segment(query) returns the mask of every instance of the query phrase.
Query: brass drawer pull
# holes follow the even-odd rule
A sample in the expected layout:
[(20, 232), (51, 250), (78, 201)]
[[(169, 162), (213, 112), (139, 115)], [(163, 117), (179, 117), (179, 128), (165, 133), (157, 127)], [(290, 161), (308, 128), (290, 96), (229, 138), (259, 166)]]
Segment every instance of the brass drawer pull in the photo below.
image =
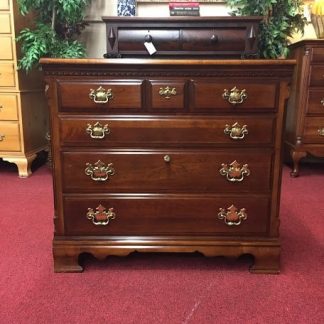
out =
[(240, 90), (235, 86), (235, 87), (230, 90), (224, 89), (224, 92), (222, 96), (223, 98), (233, 105), (244, 103), (242, 102), (247, 99), (248, 95), (247, 97), (246, 89)]
[(0, 111), (1, 113), (1, 109), (5, 108), (2, 106), (4, 105), (0, 105)]
[(170, 99), (173, 94), (174, 97), (177, 93), (176, 88), (172, 88), (168, 86), (164, 88), (161, 87), (159, 90), (159, 95), (165, 98), (166, 99)]
[(116, 217), (116, 215), (112, 208), (109, 208), (107, 211), (105, 207), (100, 204), (97, 208), (96, 206), (96, 210), (95, 212), (92, 208), (88, 208), (87, 217), (87, 219), (91, 220), (94, 225), (99, 226), (97, 225), (105, 226), (109, 224), (110, 220), (117, 218)]
[(0, 142), (3, 141), (4, 141), (5, 137), (5, 135), (1, 134), (0, 135)]
[(229, 137), (235, 140), (239, 140), (244, 139), (245, 135), (247, 135), (248, 134), (247, 125), (240, 126), (240, 124), (236, 122), (231, 126), (227, 124), (225, 126), (224, 132), (225, 134), (231, 136)]
[(241, 168), (241, 165), (235, 160), (229, 165), (222, 163), (222, 167), (219, 171), (222, 176), (226, 176), (226, 179), (231, 182), (239, 182), (243, 181), (244, 177), (250, 175), (250, 171), (248, 168), (248, 164), (244, 164)]
[(113, 98), (112, 90), (110, 89), (106, 90), (102, 87), (100, 86), (97, 90), (91, 89), (90, 90), (89, 97), (91, 100), (92, 98), (94, 102), (98, 104), (104, 104), (106, 103)]
[(238, 209), (233, 205), (229, 206), (226, 211), (223, 207), (219, 209), (218, 218), (222, 220), (223, 219), (226, 225), (231, 226), (236, 226), (241, 225), (242, 221), (246, 220), (247, 218), (246, 210), (247, 209), (243, 208), (238, 211)]
[(93, 165), (90, 163), (86, 163), (86, 167), (85, 172), (86, 175), (92, 177), (90, 178), (94, 181), (100, 182), (101, 181), (105, 181), (109, 179), (109, 176), (115, 175), (115, 171), (113, 167), (113, 163), (110, 163), (107, 165), (100, 160), (99, 160)]
[(323, 107), (324, 105), (324, 97), (320, 102), (322, 105)]
[(165, 155), (163, 158), (166, 163), (168, 163), (172, 160), (171, 159), (170, 155)]
[(89, 136), (94, 139), (101, 139), (105, 138), (105, 135), (110, 133), (110, 129), (108, 128), (108, 124), (104, 125), (104, 126), (98, 122), (97, 121), (94, 125), (88, 124), (87, 125), (86, 132), (91, 135)]
[(319, 129), (318, 130), (319, 136), (324, 136), (324, 127), (323, 127)]

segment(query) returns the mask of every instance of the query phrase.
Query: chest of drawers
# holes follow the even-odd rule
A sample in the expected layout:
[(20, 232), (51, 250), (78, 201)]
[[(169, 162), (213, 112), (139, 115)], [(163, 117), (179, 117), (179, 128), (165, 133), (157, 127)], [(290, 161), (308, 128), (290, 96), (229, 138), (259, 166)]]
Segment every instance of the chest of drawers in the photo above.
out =
[(305, 40), (292, 45), (291, 48), (291, 57), (297, 60), (298, 63), (294, 74), (289, 102), (287, 112), (286, 132), (285, 149), (290, 155), (293, 161), (293, 169), (290, 175), (295, 177), (299, 175), (299, 161), (308, 154), (318, 157), (324, 157), (324, 40)]
[(15, 39), (23, 28), (30, 26), (31, 17), (24, 17), (19, 13), (17, 1), (9, 0), (0, 0), (0, 158), (16, 164), (18, 169), (18, 173), (20, 177), (28, 177), (31, 173), (31, 165), (38, 152), (48, 149), (48, 144), (46, 138), (46, 134), (48, 130), (48, 116), (44, 92), (44, 86), (40, 72), (36, 71), (32, 71), (27, 74), (17, 68), (17, 64), (19, 57), (19, 44), (16, 43)]
[(200, 252), (207, 256), (223, 255), (233, 257), (251, 253), (256, 259), (250, 271), (260, 273), (279, 273), (279, 201), (280, 197), (282, 133), (285, 102), (288, 95), (288, 85), (294, 66), (294, 60), (234, 60), (222, 61), (218, 60), (86, 59), (73, 60), (61, 59), (41, 59), (48, 90), (47, 95), (51, 113), (51, 124), (55, 203), (55, 235), (53, 243), (55, 272), (83, 271), (77, 259), (81, 253), (90, 253), (99, 258), (104, 258), (109, 255), (126, 255), (132, 252)]

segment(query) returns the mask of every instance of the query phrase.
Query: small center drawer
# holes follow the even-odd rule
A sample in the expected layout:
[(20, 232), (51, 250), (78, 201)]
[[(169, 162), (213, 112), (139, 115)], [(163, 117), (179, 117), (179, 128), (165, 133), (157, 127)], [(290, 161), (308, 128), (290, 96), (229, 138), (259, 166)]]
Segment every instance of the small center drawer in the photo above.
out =
[(59, 82), (60, 111), (75, 111), (102, 112), (116, 110), (124, 110), (137, 111), (141, 109), (142, 105), (142, 94), (143, 80), (122, 81), (112, 81), (98, 83), (84, 82)]
[(13, 94), (5, 94), (1, 93), (0, 96), (0, 120), (18, 120), (17, 100), (17, 96)]
[[(235, 236), (243, 234), (249, 235), (264, 234), (268, 231), (269, 205), (269, 200), (268, 196), (257, 195), (248, 197), (244, 196), (228, 196), (224, 197), (203, 195), (172, 195), (136, 196), (108, 195), (95, 197), (86, 195), (78, 196), (73, 195), (64, 197), (65, 233), (69, 235), (159, 235), (204, 235), (220, 235)], [(103, 218), (110, 208), (114, 209), (109, 211), (114, 213), (113, 219), (110, 219), (107, 225), (95, 225), (97, 222), (96, 218), (91, 218), (98, 210), (98, 206), (102, 214)], [(239, 225), (227, 225), (231, 221)], [(226, 217), (219, 216), (221, 212)]]
[(60, 119), (61, 141), (62, 145), (78, 145), (93, 146), (104, 145), (107, 147), (118, 146), (127, 144), (136, 146), (144, 144), (148, 146), (183, 145), (225, 145), (242, 146), (252, 144), (261, 144), (266, 145), (272, 144), (274, 135), (274, 117), (270, 116), (264, 117), (259, 115), (253, 116), (229, 116), (209, 117), (191, 117), (185, 116), (169, 118), (165, 117), (154, 118), (150, 117), (116, 117), (89, 119), (87, 117), (81, 118), (65, 117)]
[(211, 80), (207, 81), (209, 82), (196, 80), (192, 84), (193, 90), (191, 93), (192, 98), (191, 103), (191, 109), (194, 111), (210, 111), (214, 110), (217, 111), (222, 110), (236, 112), (243, 112), (249, 110), (258, 110), (263, 109), (267, 111), (275, 111), (276, 107), (276, 101), (277, 85), (269, 83), (265, 84), (245, 83), (235, 80), (229, 83), (214, 82)]
[(0, 151), (19, 151), (20, 149), (19, 127), (19, 124), (14, 122), (0, 122)]
[(165, 150), (161, 151), (155, 150), (135, 151), (125, 150), (115, 150), (100, 153), (88, 152), (62, 152), (62, 178), (64, 191), (69, 192), (130, 192), (134, 193), (143, 192), (248, 192), (268, 192), (270, 188), (270, 180), (272, 157), (272, 150), (263, 149), (225, 150), (216, 151), (200, 150)]

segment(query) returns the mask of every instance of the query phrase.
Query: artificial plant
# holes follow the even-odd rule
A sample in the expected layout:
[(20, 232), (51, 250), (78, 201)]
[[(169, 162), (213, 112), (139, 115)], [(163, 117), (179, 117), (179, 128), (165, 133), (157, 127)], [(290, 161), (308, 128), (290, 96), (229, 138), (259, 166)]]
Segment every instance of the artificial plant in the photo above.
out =
[(289, 39), (295, 32), (299, 32), (303, 33), (306, 22), (306, 19), (303, 14), (303, 0), (227, 0), (227, 3), (232, 10), (232, 14), (235, 15), (264, 16), (264, 19), (260, 27), (260, 34), (259, 43), (260, 57), (267, 58), (279, 58), (286, 57), (288, 53)]
[(83, 44), (79, 42), (76, 38), (85, 27), (84, 16), (84, 12), (91, 0), (17, 0), (21, 14), (24, 15), (32, 13), (35, 22), (33, 28), (26, 28), (22, 30), (16, 40), (21, 42), (21, 48), (22, 56), (19, 62), (19, 68), (28, 71), (38, 64), (39, 59), (42, 57), (76, 58), (85, 56), (85, 49)]

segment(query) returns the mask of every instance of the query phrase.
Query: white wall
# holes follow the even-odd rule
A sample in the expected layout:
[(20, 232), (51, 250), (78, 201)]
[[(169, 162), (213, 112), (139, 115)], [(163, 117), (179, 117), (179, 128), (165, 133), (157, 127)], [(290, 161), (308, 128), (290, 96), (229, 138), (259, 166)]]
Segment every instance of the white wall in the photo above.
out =
[[(106, 34), (105, 25), (101, 20), (102, 16), (117, 16), (117, 0), (92, 0), (92, 3), (87, 13), (87, 19), (92, 21), (82, 34), (81, 39), (86, 45), (88, 57), (101, 58), (106, 51)], [(137, 9), (137, 16), (155, 17), (157, 16), (164, 17), (170, 16), (169, 15), (168, 3), (139, 3)], [(200, 12), (201, 16), (224, 16), (228, 15), (228, 9), (225, 4), (219, 3), (210, 4), (204, 3), (200, 3)], [(303, 36), (299, 34), (292, 37), (292, 42), (307, 38), (316, 38), (315, 32), (313, 27), (310, 23), (305, 29), (305, 34)]]

